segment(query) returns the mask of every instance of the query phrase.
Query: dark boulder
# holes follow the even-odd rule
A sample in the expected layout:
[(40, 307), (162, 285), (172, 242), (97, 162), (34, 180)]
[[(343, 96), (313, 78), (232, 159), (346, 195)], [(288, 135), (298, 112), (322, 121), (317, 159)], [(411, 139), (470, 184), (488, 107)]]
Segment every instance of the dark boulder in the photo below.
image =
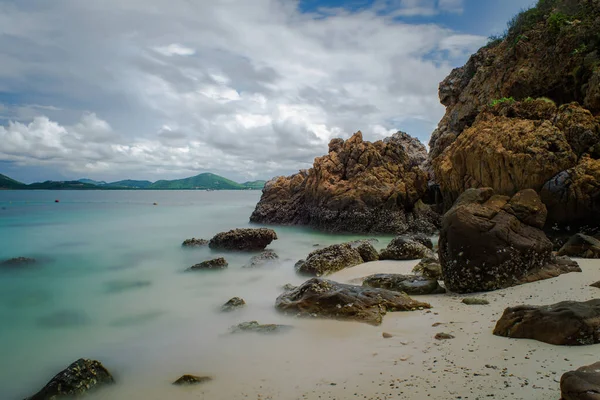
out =
[(204, 239), (190, 238), (192, 239), (187, 239), (182, 243), (182, 247), (200, 247), (205, 246), (209, 244), (209, 241)]
[(296, 271), (301, 274), (312, 276), (320, 276), (333, 273), (349, 267), (352, 267), (363, 263), (363, 260), (358, 250), (353, 248), (349, 243), (331, 245), (322, 249), (316, 250), (310, 253), (304, 262), (300, 261), (296, 263)]
[(425, 257), (413, 268), (412, 272), (418, 275), (431, 279), (439, 280), (443, 279), (442, 272), (442, 268), (438, 258), (434, 256), (435, 257)]
[(384, 315), (389, 311), (410, 311), (422, 308), (431, 308), (429, 304), (411, 299), (406, 294), (387, 290), (344, 284), (318, 278), (314, 278), (307, 281), (296, 289), (283, 293), (277, 298), (275, 306), (279, 311), (301, 317), (312, 317), (329, 318), (343, 320), (352, 320), (377, 325), (381, 324)]
[(231, 328), (231, 333), (251, 332), (260, 333), (277, 333), (287, 331), (291, 329), (292, 327), (288, 325), (270, 324), (260, 324), (256, 321), (250, 321), (241, 323)]
[(380, 260), (412, 260), (421, 259), (429, 256), (433, 256), (433, 251), (424, 244), (411, 236), (398, 236), (391, 241), (385, 249), (380, 252)]
[(440, 286), (437, 280), (414, 275), (390, 274), (375, 274), (365, 278), (362, 285), (368, 287), (384, 289), (399, 292), (403, 292), (409, 295), (421, 295), (446, 293), (446, 290)]
[(80, 396), (88, 392), (99, 388), (105, 385), (114, 383), (113, 377), (105, 367), (98, 361), (86, 359), (79, 359), (70, 365), (51, 379), (39, 392), (26, 399), (29, 400), (53, 400), (63, 398), (70, 398)]
[(204, 383), (212, 380), (212, 378), (211, 377), (203, 376), (203, 377), (186, 374), (182, 376), (172, 383), (174, 385), (181, 386), (190, 385), (194, 385)]
[(600, 288), (600, 281), (596, 282), (590, 285), (592, 287)]
[(566, 301), (546, 306), (534, 306), (524, 305), (506, 309), (494, 328), (494, 335), (515, 338), (523, 338), (532, 339), (555, 345), (586, 345), (600, 343), (600, 298), (584, 302)]
[(600, 362), (587, 366), (582, 367), (576, 370), (565, 373), (561, 378), (560, 384), (562, 400), (600, 400)]
[(370, 262), (379, 260), (379, 255), (377, 251), (373, 246), (371, 243), (365, 242), (360, 244), (356, 247), (356, 249), (364, 262)]
[(445, 285), (449, 290), (461, 293), (495, 290), (534, 280), (553, 276), (574, 270), (563, 262), (557, 264), (552, 256), (552, 244), (541, 229), (546, 211), (545, 207), (535, 192), (529, 189), (519, 192), (512, 197), (494, 195), (492, 188), (468, 189), (458, 199), (454, 205), (443, 217), (439, 245), (439, 253)]
[(212, 270), (223, 269), (228, 267), (228, 262), (222, 257), (215, 259), (204, 261), (189, 268), (187, 271), (208, 270)]
[(238, 297), (234, 297), (226, 302), (221, 308), (221, 311), (226, 312), (232, 311), (243, 307), (247, 304), (246, 303), (242, 298)]
[(243, 229), (236, 229), (220, 233), (216, 235), (210, 240), (209, 245), (210, 249), (234, 250), (239, 251), (255, 251), (264, 250), (272, 241), (277, 239), (276, 231), (266, 228), (256, 228), (258, 229), (247, 228)]
[(600, 240), (590, 236), (579, 233), (570, 238), (562, 247), (559, 251), (557, 255), (584, 258), (600, 258)]
[(252, 257), (248, 263), (243, 266), (243, 268), (254, 268), (264, 266), (268, 264), (272, 263), (279, 259), (278, 255), (274, 250), (267, 249), (259, 254)]

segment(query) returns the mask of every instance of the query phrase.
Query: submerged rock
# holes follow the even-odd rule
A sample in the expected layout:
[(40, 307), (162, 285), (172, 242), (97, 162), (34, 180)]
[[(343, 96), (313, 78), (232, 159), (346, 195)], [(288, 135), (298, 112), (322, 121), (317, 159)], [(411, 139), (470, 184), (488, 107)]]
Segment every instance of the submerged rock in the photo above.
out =
[(396, 274), (377, 274), (366, 277), (363, 281), (362, 286), (391, 290), (398, 292), (403, 292), (409, 295), (420, 295), (445, 293), (447, 291), (439, 285), (438, 281), (434, 279), (430, 279), (420, 276)]
[(506, 309), (494, 328), (494, 335), (515, 338), (523, 338), (532, 339), (555, 345), (586, 345), (600, 343), (600, 298), (584, 302), (566, 301), (546, 306), (534, 306), (524, 305)]
[(442, 272), (442, 268), (440, 262), (436, 256), (429, 256), (424, 258), (413, 268), (412, 272), (416, 274), (421, 275), (429, 279), (439, 280), (443, 279)]
[(560, 384), (561, 394), (561, 400), (600, 400), (600, 362), (587, 366), (582, 367), (574, 371), (566, 372), (561, 378)]
[(206, 270), (224, 269), (228, 267), (228, 262), (222, 257), (215, 259), (204, 261), (191, 267), (187, 269), (187, 271)]
[(583, 258), (600, 258), (600, 240), (590, 236), (579, 233), (570, 238), (562, 247), (558, 252), (558, 255), (563, 256), (567, 256)]
[(182, 247), (201, 247), (205, 246), (209, 244), (209, 241), (204, 239), (190, 238), (192, 239), (187, 239), (182, 243)]
[(325, 248), (316, 250), (310, 253), (305, 261), (302, 260), (296, 263), (296, 270), (299, 274), (314, 276), (320, 276), (333, 273), (349, 267), (352, 267), (364, 263), (361, 255), (357, 249), (352, 248), (349, 243), (331, 245)]
[(37, 260), (33, 258), (23, 257), (15, 257), (17, 258), (13, 258), (5, 260), (1, 262), (0, 261), (0, 266), (5, 267), (19, 267), (32, 265), (37, 263)]
[(427, 157), (427, 151), (419, 141), (400, 131), (385, 140), (372, 143), (363, 140), (362, 133), (358, 132), (347, 140), (337, 139), (330, 140), (328, 154), (315, 159), (312, 168), (288, 177), (277, 177), (266, 183), (260, 200), (250, 218), (252, 222), (276, 224), (305, 225), (326, 231), (343, 232), (403, 233), (411, 231), (433, 232), (440, 217), (421, 201), (428, 190), (428, 174), (421, 166)]
[(410, 236), (399, 236), (394, 238), (385, 249), (381, 251), (380, 258), (382, 260), (415, 260), (433, 256), (431, 249), (414, 237)]
[(249, 332), (264, 333), (277, 333), (287, 331), (291, 329), (292, 327), (288, 325), (268, 324), (260, 324), (256, 321), (250, 321), (241, 323), (231, 328), (231, 333)]
[(98, 361), (86, 359), (83, 358), (76, 361), (52, 378), (39, 392), (25, 400), (53, 400), (63, 398), (69, 398), (83, 395), (90, 391), (95, 390), (105, 385), (114, 383), (114, 379), (107, 369)]
[(279, 259), (278, 255), (274, 250), (267, 249), (257, 255), (253, 256), (247, 264), (242, 267), (245, 268), (254, 268), (263, 266), (273, 262)]
[(462, 293), (494, 290), (559, 275), (559, 274), (579, 270), (568, 260), (558, 260), (552, 257), (552, 244), (542, 230), (546, 208), (533, 190), (524, 190), (511, 197), (495, 195), (491, 188), (466, 190), (459, 198), (451, 210), (443, 216), (439, 245), (439, 253), (445, 285), (449, 290)]
[(204, 383), (212, 380), (212, 378), (207, 376), (201, 376), (203, 377), (186, 374), (182, 376), (171, 384), (180, 386), (187, 385), (194, 385)]
[(242, 229), (236, 229), (220, 233), (216, 235), (210, 240), (209, 245), (211, 249), (233, 250), (240, 251), (253, 251), (264, 250), (272, 241), (277, 239), (276, 231), (266, 228), (244, 228)]
[(221, 308), (221, 311), (226, 312), (232, 311), (243, 307), (247, 304), (246, 303), (242, 298), (238, 297), (234, 297), (226, 302)]
[(288, 283), (284, 285), (283, 284), (282, 288), (284, 291), (288, 291), (293, 290), (297, 288), (297, 286), (296, 286)]
[(134, 281), (128, 281), (122, 280), (124, 281), (110, 281), (105, 284), (107, 293), (120, 293), (124, 291), (138, 289), (150, 286), (153, 282), (144, 280)]
[(62, 310), (40, 318), (38, 320), (38, 324), (43, 327), (54, 328), (67, 328), (84, 326), (90, 324), (90, 319), (87, 314), (82, 311), (76, 310)]
[(275, 304), (276, 309), (285, 313), (303, 317), (312, 317), (329, 318), (343, 320), (352, 320), (377, 325), (381, 324), (383, 316), (389, 311), (410, 311), (422, 308), (431, 308), (429, 304), (411, 299), (406, 294), (387, 290), (344, 284), (318, 278), (312, 278), (294, 290), (285, 292), (278, 297)]

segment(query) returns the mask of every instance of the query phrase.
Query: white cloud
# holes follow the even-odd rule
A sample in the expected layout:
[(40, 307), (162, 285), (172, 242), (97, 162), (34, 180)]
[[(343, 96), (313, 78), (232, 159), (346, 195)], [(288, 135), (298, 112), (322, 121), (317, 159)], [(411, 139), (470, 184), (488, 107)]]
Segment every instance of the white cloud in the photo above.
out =
[[(0, 91), (31, 95), (31, 102), (56, 108), (29, 107), (18, 114), (11, 105), (0, 111), (14, 121), (0, 129), (1, 139), (11, 144), (0, 147), (0, 159), (27, 165), (47, 165), (79, 175), (101, 178), (112, 172), (124, 177), (133, 171), (149, 179), (180, 176), (202, 170), (220, 171), (236, 179), (253, 176), (267, 177), (309, 166), (314, 157), (324, 154), (331, 137), (347, 137), (360, 128), (368, 139), (379, 139), (397, 130), (405, 130), (425, 141), (444, 111), (437, 98), (437, 85), (455, 65), (480, 44), (483, 38), (461, 34), (433, 24), (409, 24), (396, 21), (376, 7), (355, 12), (330, 9), (329, 16), (320, 18), (297, 11), (296, 2), (275, 0), (219, 0), (209, 1), (169, 0), (146, 0), (83, 2), (35, 0), (0, 6), (0, 20), (8, 23), (2, 28), (11, 35), (0, 35), (0, 45), (5, 54), (0, 67)], [(385, 3), (402, 13), (426, 15), (443, 11), (458, 12), (463, 2), (446, 0), (399, 0)]]

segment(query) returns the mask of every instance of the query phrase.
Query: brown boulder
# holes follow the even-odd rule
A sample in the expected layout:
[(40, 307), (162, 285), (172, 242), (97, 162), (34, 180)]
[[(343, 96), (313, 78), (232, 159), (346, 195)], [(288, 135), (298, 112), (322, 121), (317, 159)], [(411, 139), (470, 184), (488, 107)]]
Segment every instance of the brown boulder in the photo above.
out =
[(586, 345), (600, 343), (600, 298), (584, 302), (566, 301), (546, 306), (533, 306), (525, 305), (506, 309), (494, 329), (494, 335), (512, 338), (521, 338), (532, 339), (555, 345)]
[(258, 228), (254, 229), (248, 228), (243, 229), (236, 229), (220, 233), (216, 235), (210, 240), (209, 245), (210, 249), (234, 250), (241, 251), (253, 251), (264, 250), (272, 241), (277, 239), (276, 231), (266, 228)]
[(419, 308), (431, 308), (429, 304), (413, 300), (405, 294), (386, 290), (343, 284), (318, 278), (314, 278), (307, 281), (296, 289), (283, 293), (277, 298), (275, 307), (280, 311), (298, 316), (330, 318), (342, 320), (352, 320), (377, 325), (381, 324), (382, 319), (386, 312), (415, 310)]
[(90, 391), (95, 390), (105, 385), (114, 383), (113, 377), (107, 369), (98, 361), (86, 359), (79, 359), (70, 365), (51, 379), (39, 392), (26, 400), (52, 400), (60, 398), (68, 398), (81, 396)]
[(591, 365), (582, 367), (576, 370), (565, 373), (561, 378), (560, 384), (562, 400), (600, 400), (600, 362)]
[(518, 193), (512, 197), (495, 195), (491, 188), (467, 190), (457, 201), (453, 208), (443, 216), (439, 244), (439, 253), (445, 285), (449, 290), (461, 293), (495, 290), (538, 279), (554, 276), (559, 273), (573, 270), (572, 266), (561, 262), (557, 263), (552, 254), (552, 244), (541, 229), (545, 208), (533, 191), (527, 190)]
[(565, 256), (585, 258), (600, 258), (600, 240), (590, 236), (579, 233), (570, 238), (564, 246), (559, 250), (558, 255)]
[(278, 177), (268, 182), (263, 190), (263, 194), (250, 219), (253, 222), (276, 224), (308, 225), (321, 230), (341, 232), (403, 233), (409, 230), (416, 231), (433, 232), (438, 217), (431, 209), (420, 201), (428, 191), (428, 174), (420, 166), (427, 158), (426, 148), (417, 140), (400, 131), (385, 140), (372, 143), (364, 141), (360, 131), (347, 140), (333, 139), (329, 145), (329, 154), (315, 159), (313, 168), (288, 177)]
[(187, 269), (187, 271), (210, 270), (224, 269), (228, 267), (228, 263), (223, 257), (219, 257), (219, 258), (208, 260), (194, 265)]
[(316, 250), (310, 253), (305, 261), (296, 263), (296, 270), (299, 274), (313, 276), (320, 276), (333, 273), (341, 270), (361, 264), (364, 262), (360, 252), (348, 243), (332, 245), (322, 249)]

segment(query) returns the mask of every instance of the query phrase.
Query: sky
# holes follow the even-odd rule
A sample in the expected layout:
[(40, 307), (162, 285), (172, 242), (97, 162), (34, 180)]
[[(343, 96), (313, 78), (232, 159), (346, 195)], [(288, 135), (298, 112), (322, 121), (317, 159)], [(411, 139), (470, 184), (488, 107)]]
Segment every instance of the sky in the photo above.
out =
[(314, 158), (326, 154), (328, 141), (336, 137), (347, 138), (360, 129), (366, 140), (379, 140), (401, 129), (426, 143), (444, 112), (437, 95), (438, 84), (454, 68), (460, 66), (493, 34), (501, 33), (512, 16), (532, 4), (530, 0), (55, 0), (0, 0), (0, 173), (25, 182), (87, 178), (110, 181), (129, 178), (150, 180), (182, 178), (210, 171), (241, 182), (290, 174), (311, 166)]

